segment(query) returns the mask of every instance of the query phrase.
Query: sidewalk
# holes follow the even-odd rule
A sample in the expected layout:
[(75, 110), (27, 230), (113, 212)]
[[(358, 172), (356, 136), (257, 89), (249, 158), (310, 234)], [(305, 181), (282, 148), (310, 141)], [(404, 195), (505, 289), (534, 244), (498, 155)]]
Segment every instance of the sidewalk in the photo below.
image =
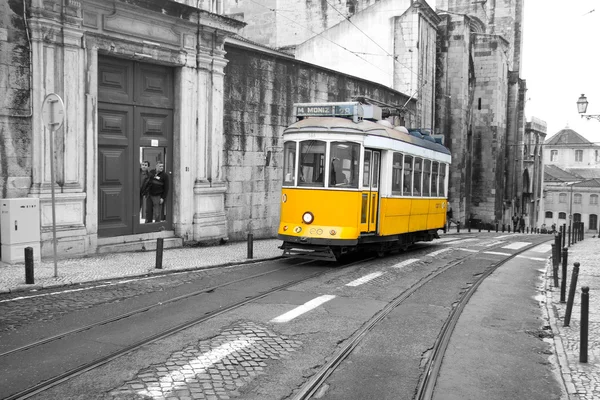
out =
[(188, 270), (275, 258), (281, 256), (283, 251), (277, 247), (283, 243), (277, 239), (255, 240), (253, 242), (253, 259), (248, 259), (248, 243), (244, 241), (227, 243), (222, 245), (168, 249), (163, 250), (162, 269), (156, 269), (156, 251), (101, 254), (79, 258), (57, 260), (57, 276), (56, 278), (53, 257), (47, 258), (34, 264), (34, 284), (25, 284), (25, 267), (23, 263), (12, 265), (0, 262), (0, 293), (14, 292), (28, 290), (54, 287), (99, 280), (159, 274), (175, 271)]
[[(566, 292), (565, 298), (568, 302), (569, 288), (571, 284), (573, 266), (575, 262), (579, 262), (580, 266), (570, 323), (568, 327), (563, 326), (564, 318), (567, 307), (567, 303), (560, 303), (561, 283), (555, 289), (552, 277), (552, 263), (548, 262), (545, 276), (546, 280), (546, 306), (554, 338), (554, 342), (562, 374), (570, 400), (583, 400), (600, 399), (600, 253), (598, 249), (600, 245), (600, 238), (588, 234), (584, 240), (570, 246), (568, 253), (568, 268)], [(580, 353), (581, 289), (585, 286), (589, 287), (589, 318), (587, 363), (580, 363)], [(559, 267), (559, 277), (562, 277), (562, 267)]]

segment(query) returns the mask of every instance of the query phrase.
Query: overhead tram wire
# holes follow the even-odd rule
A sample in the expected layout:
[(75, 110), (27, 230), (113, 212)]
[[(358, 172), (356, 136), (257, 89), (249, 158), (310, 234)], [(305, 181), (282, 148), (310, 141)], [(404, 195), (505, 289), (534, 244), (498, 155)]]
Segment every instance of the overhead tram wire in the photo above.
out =
[[(387, 75), (387, 76), (392, 77), (390, 73), (382, 69), (377, 65), (370, 62), (366, 59), (360, 56), (359, 53), (355, 52), (332, 40), (323, 35), (325, 31), (318, 33), (307, 27), (300, 24), (294, 20), (280, 13), (281, 16), (302, 28), (312, 33), (316, 36), (322, 36), (326, 40), (333, 44), (354, 55), (362, 60), (378, 69)], [(277, 12), (279, 10), (265, 6), (266, 5), (261, 4), (254, 0), (248, 0), (251, 2), (269, 10), (273, 12)]]
[(347, 17), (329, 2), (329, 0), (325, 0), (328, 5), (332, 8), (353, 26), (366, 37), (382, 50), (388, 56), (392, 58), (392, 60), (408, 70), (420, 79), (419, 75), (415, 72), (409, 67), (399, 61), (396, 56), (391, 54), (378, 43), (351, 21), (349, 17)]

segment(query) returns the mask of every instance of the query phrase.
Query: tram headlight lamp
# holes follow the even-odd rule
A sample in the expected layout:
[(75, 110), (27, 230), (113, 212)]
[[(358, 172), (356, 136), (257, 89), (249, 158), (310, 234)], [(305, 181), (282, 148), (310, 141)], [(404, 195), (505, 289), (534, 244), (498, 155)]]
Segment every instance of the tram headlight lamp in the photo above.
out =
[(302, 217), (303, 222), (306, 224), (311, 224), (314, 220), (314, 215), (310, 212), (305, 212)]

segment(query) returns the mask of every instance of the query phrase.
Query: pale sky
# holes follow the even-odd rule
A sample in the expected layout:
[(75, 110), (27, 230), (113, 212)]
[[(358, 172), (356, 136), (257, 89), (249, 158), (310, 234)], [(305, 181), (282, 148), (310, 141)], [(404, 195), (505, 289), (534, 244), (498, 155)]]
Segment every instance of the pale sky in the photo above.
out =
[(596, 0), (524, 0), (525, 5), (521, 78), (526, 80), (527, 91), (526, 100), (526, 117), (528, 121), (533, 116), (546, 121), (548, 128), (548, 138), (567, 126), (591, 141), (600, 143), (600, 121), (583, 119), (578, 115), (576, 103), (581, 94), (585, 94), (589, 102), (587, 114), (600, 114), (600, 1)]

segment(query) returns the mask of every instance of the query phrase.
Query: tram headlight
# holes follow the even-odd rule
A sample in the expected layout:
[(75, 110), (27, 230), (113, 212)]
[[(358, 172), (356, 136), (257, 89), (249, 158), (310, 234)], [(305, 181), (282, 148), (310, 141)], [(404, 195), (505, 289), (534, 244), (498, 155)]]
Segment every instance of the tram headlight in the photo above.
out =
[(303, 222), (307, 224), (311, 224), (314, 220), (314, 215), (310, 212), (305, 212), (302, 217)]

